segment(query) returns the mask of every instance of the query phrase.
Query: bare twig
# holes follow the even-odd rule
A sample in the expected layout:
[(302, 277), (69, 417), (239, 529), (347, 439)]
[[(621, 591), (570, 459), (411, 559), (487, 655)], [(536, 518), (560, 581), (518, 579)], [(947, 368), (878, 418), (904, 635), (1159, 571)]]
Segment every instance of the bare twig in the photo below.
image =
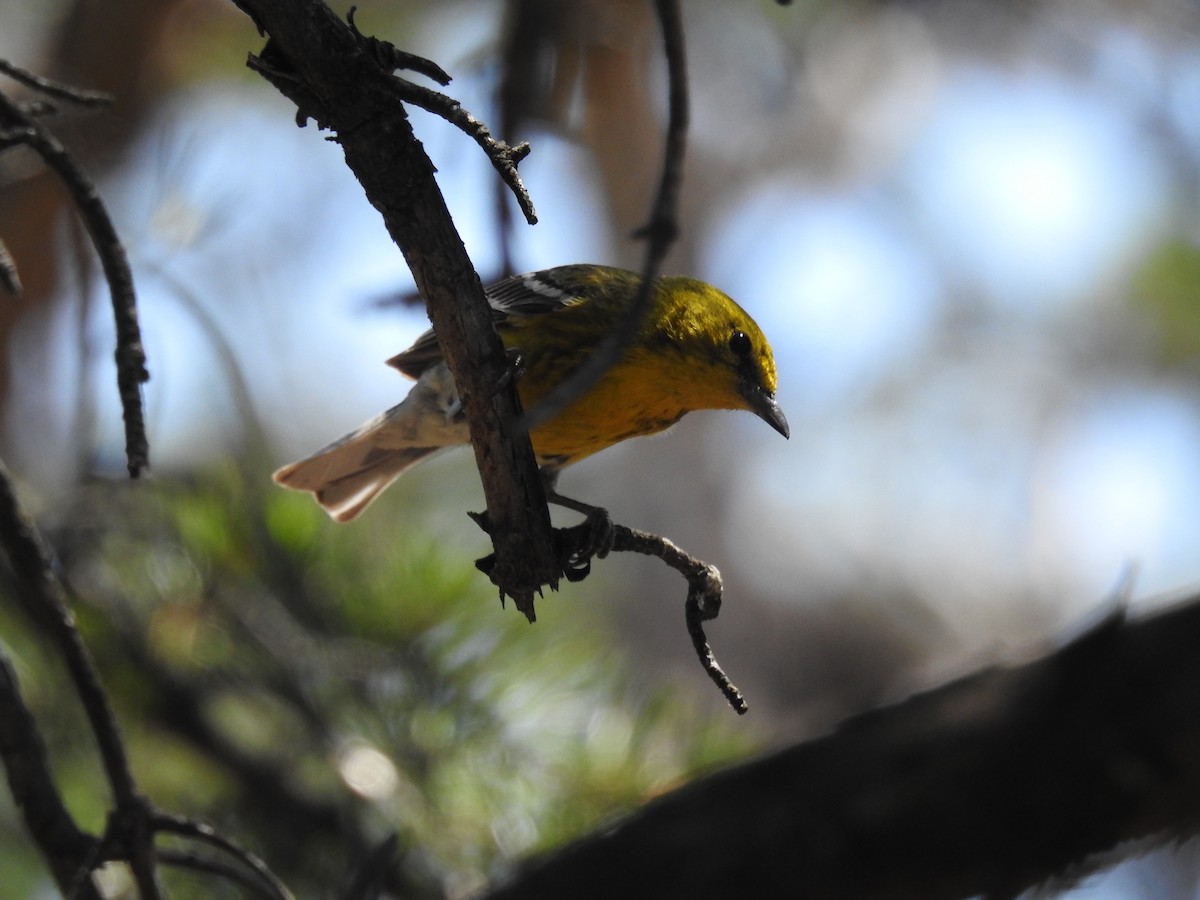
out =
[(138, 477), (148, 465), (148, 445), (140, 388), (149, 378), (138, 322), (134, 284), (125, 249), (110, 217), (94, 186), (72, 154), (58, 140), (16, 103), (0, 92), (0, 127), (7, 136), (19, 136), (20, 141), (36, 152), (64, 183), (98, 253), (110, 290), (116, 327), (117, 344), (116, 349), (117, 379), (125, 426), (127, 467), (131, 477)]
[(278, 900), (279, 895), (270, 890), (258, 880), (237, 867), (216, 859), (205, 857), (189, 851), (167, 849), (158, 851), (159, 862), (164, 865), (212, 875), (220, 877), (269, 900)]
[(381, 67), (390, 71), (401, 70), (413, 71), (423, 75), (443, 86), (448, 85), (452, 79), (450, 75), (436, 63), (424, 57), (401, 50), (389, 42), (363, 33), (359, 30), (355, 21), (357, 7), (352, 5), (347, 14), (347, 23), (354, 34), (367, 49)]
[(637, 231), (636, 236), (645, 238), (647, 243), (641, 283), (635, 296), (614, 327), (587, 360), (579, 366), (543, 397), (534, 409), (528, 411), (516, 428), (532, 429), (558, 414), (594, 386), (610, 367), (620, 360), (640, 326), (653, 298), (654, 283), (666, 254), (678, 234), (677, 211), (679, 188), (681, 184), (689, 114), (685, 44), (678, 0), (656, 0), (655, 5), (662, 29), (669, 84), (668, 122), (662, 170), (658, 190), (647, 223)]
[(717, 661), (707, 641), (702, 622), (716, 618), (721, 607), (723, 586), (721, 575), (716, 567), (686, 553), (667, 538), (619, 525), (614, 525), (613, 551), (632, 552), (658, 557), (666, 564), (680, 573), (688, 583), (688, 593), (685, 608), (687, 628), (700, 661), (706, 672), (734, 710), (740, 715), (748, 711), (748, 706), (741, 692), (730, 680)]
[(252, 853), (218, 832), (207, 824), (156, 810), (151, 820), (155, 833), (166, 833), (203, 842), (221, 851), (231, 857), (250, 873), (228, 868), (226, 872), (238, 871), (246, 879), (240, 883), (253, 883), (260, 893), (275, 900), (293, 900), (293, 895), (265, 863)]
[[(722, 603), (722, 578), (717, 568), (685, 552), (667, 538), (617, 524), (611, 524), (611, 545), (601, 556), (611, 552), (631, 552), (657, 557), (684, 577), (689, 586), (685, 609), (687, 629), (695, 650), (706, 672), (734, 710), (740, 715), (748, 711), (748, 706), (741, 692), (729, 679), (711, 651), (702, 623), (717, 617)], [(569, 581), (581, 581), (590, 571), (593, 523), (586, 521), (578, 525), (556, 530), (561, 564)], [(490, 527), (486, 514), (468, 513), (486, 532)], [(495, 562), (492, 556), (476, 561), (476, 566), (486, 573)]]
[(4, 59), (0, 59), (0, 73), (46, 95), (82, 106), (94, 108), (109, 106), (113, 101), (112, 95), (104, 92), (87, 90), (68, 85), (30, 72)]
[[(397, 86), (401, 99), (442, 118), (468, 135), (482, 148), (501, 178), (502, 182), (510, 188), (529, 224), (536, 224), (537, 216), (530, 196), (516, 168), (532, 149), (527, 142), (513, 146), (493, 138), (488, 127), (463, 107), (460, 102), (444, 94), (396, 77)], [(389, 71), (400, 69), (415, 71), (444, 86), (450, 82), (450, 76), (434, 62), (399, 49), (389, 42), (361, 33), (354, 20), (356, 8), (352, 7), (347, 16), (347, 23), (355, 36), (381, 67)]]
[(484, 151), (504, 183), (513, 193), (528, 223), (532, 225), (538, 221), (532, 200), (519, 174), (517, 166), (529, 153), (531, 148), (527, 141), (513, 146), (492, 137), (489, 129), (468, 111), (456, 100), (444, 94), (398, 78), (400, 92), (403, 99), (420, 108), (439, 116), (474, 139)]

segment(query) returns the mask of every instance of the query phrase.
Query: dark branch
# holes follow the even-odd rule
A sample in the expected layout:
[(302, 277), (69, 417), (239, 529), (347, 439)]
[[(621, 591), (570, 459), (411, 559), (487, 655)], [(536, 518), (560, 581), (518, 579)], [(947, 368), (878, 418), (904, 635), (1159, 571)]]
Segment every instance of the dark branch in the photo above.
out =
[(424, 57), (401, 50), (389, 42), (364, 34), (359, 30), (355, 21), (357, 7), (352, 6), (347, 15), (347, 22), (353, 33), (372, 55), (379, 66), (388, 71), (404, 70), (417, 72), (443, 86), (448, 85), (452, 79), (450, 75), (436, 63)]
[(413, 134), (405, 112), (405, 83), (393, 76), (354, 32), (318, 0), (235, 0), (270, 37), (265, 48), (251, 64), (297, 105), (299, 122), (308, 118), (333, 131), (347, 162), (408, 262), (462, 397), (491, 520), (497, 524), (492, 537), (498, 561), (491, 578), (527, 616), (532, 616), (534, 596), (546, 585), (556, 586), (560, 576), (544, 493), (527, 435), (512, 436), (504, 424), (521, 417), (520, 403), (512, 384), (502, 388), (508, 364), (480, 284), (433, 177), (434, 167)]
[(741, 692), (730, 680), (717, 661), (707, 641), (702, 622), (716, 618), (721, 607), (723, 586), (721, 576), (717, 568), (684, 552), (668, 538), (614, 524), (612, 551), (631, 552), (657, 557), (684, 577), (689, 587), (685, 607), (687, 629), (702, 666), (734, 710), (740, 715), (749, 709)]
[(1200, 744), (1200, 596), (1183, 606), (1131, 623), (1118, 612), (1053, 654), (1025, 665), (987, 668), (942, 687), (845, 722), (834, 733), (699, 780), (654, 801), (626, 819), (531, 864), (486, 900), (645, 898), (803, 897), (807, 900), (877, 900), (900, 897), (947, 900), (970, 896), (1013, 897), (1051, 879), (1078, 879), (1109, 863), (1123, 841), (1178, 841), (1196, 833), (1200, 819), (1200, 769), (1194, 749)]
[(70, 152), (37, 121), (4, 94), (0, 92), (0, 128), (9, 138), (18, 135), (21, 142), (36, 152), (64, 183), (97, 252), (110, 290), (116, 328), (117, 345), (115, 351), (118, 387), (125, 427), (127, 467), (131, 477), (138, 477), (148, 465), (148, 449), (141, 392), (141, 387), (149, 378), (138, 322), (134, 284), (125, 249), (109, 215), (93, 184)]
[(97, 743), (104, 769), (116, 802), (103, 843), (102, 857), (106, 858), (110, 852), (120, 853), (129, 860), (144, 900), (156, 900), (159, 896), (154, 870), (152, 836), (146, 822), (149, 806), (137, 789), (112, 707), (101, 684), (92, 659), (77, 630), (68, 603), (65, 589), (54, 573), (50, 554), (29, 517), (20, 506), (6, 468), (0, 462), (0, 544), (6, 556), (24, 607), (50, 634), (65, 662)]
[(4, 59), (0, 59), (0, 73), (5, 75), (45, 95), (86, 107), (96, 108), (110, 106), (114, 98), (108, 93), (77, 88), (30, 72)]
[(210, 858), (188, 851), (166, 849), (158, 851), (159, 864), (215, 876), (224, 879), (268, 900), (277, 900), (281, 896), (272, 892), (262, 883), (237, 867), (217, 859)]
[[(708, 643), (702, 623), (718, 616), (722, 601), (722, 578), (716, 567), (686, 553), (667, 538), (613, 523), (605, 516), (606, 540), (598, 547), (595, 540), (595, 523), (590, 520), (568, 528), (555, 529), (560, 565), (570, 582), (579, 582), (590, 574), (592, 555), (603, 558), (612, 552), (631, 552), (657, 557), (684, 577), (688, 585), (685, 611), (687, 630), (702, 666), (734, 710), (740, 715), (748, 711), (748, 706), (741, 692), (730, 680), (717, 661)], [(470, 512), (469, 516), (489, 535), (492, 525), (487, 514)], [(492, 555), (476, 561), (475, 566), (489, 575), (496, 562)]]
[(617, 323), (588, 359), (544, 396), (535, 408), (529, 411), (519, 426), (523, 428), (534, 428), (561, 412), (594, 386), (610, 367), (620, 359), (642, 323), (653, 297), (653, 283), (661, 268), (661, 264), (678, 233), (677, 212), (679, 189), (682, 178), (689, 114), (687, 75), (684, 38), (678, 0), (656, 0), (655, 6), (661, 25), (668, 72), (668, 122), (662, 170), (658, 190), (647, 222), (635, 235), (647, 240), (641, 283), (635, 296)]
[(537, 223), (537, 216), (530, 196), (518, 172), (517, 166), (531, 151), (530, 145), (526, 142), (511, 146), (492, 137), (488, 128), (464, 108), (458, 101), (443, 94), (397, 78), (403, 99), (413, 105), (439, 116), (474, 139), (484, 151), (504, 183), (513, 193), (528, 223), (532, 225)]
[(156, 811), (151, 822), (156, 833), (167, 833), (208, 844), (230, 857), (243, 868), (237, 869), (226, 867), (225, 871), (236, 871), (240, 874), (239, 883), (253, 885), (259, 893), (274, 900), (293, 900), (292, 894), (264, 862), (252, 853), (206, 824), (160, 811)]
[[(46, 747), (33, 717), (21, 698), (15, 673), (8, 658), (0, 651), (0, 753), (14, 801), (22, 813), (27, 830), (45, 859), (58, 886), (65, 895), (76, 884), (80, 874), (90, 869), (86, 862), (95, 858), (98, 841), (78, 828), (60, 796), (49, 767)], [(100, 900), (90, 881), (86, 880), (75, 895), (84, 900)]]

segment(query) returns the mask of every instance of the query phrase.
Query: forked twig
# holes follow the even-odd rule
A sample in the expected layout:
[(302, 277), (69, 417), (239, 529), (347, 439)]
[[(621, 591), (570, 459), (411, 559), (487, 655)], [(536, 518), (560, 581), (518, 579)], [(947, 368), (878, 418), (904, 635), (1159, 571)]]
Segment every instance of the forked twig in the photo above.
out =
[[(464, 108), (460, 102), (447, 95), (394, 76), (402, 100), (440, 117), (472, 138), (482, 148), (503, 182), (513, 193), (528, 223), (537, 224), (537, 217), (531, 197), (518, 172), (518, 165), (531, 151), (527, 141), (513, 146), (493, 137), (486, 125)], [(360, 32), (354, 20), (356, 7), (352, 7), (347, 16), (347, 22), (355, 36), (381, 66), (391, 71), (399, 69), (415, 71), (444, 86), (450, 82), (450, 76), (434, 62), (399, 49), (389, 42)]]
[(530, 153), (531, 147), (527, 141), (513, 146), (494, 138), (487, 126), (463, 107), (460, 102), (444, 94), (398, 78), (400, 94), (404, 100), (442, 118), (468, 135), (482, 148), (503, 181), (513, 193), (528, 223), (532, 225), (538, 221), (532, 200), (519, 174), (517, 166)]

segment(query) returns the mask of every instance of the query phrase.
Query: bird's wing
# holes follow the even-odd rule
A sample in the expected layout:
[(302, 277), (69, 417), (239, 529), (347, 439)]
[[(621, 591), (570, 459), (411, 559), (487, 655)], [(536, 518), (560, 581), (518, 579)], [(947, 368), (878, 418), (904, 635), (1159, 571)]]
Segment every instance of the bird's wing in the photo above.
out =
[[(556, 311), (581, 302), (578, 289), (572, 287), (573, 277), (589, 267), (577, 266), (564, 266), (558, 268), (509, 277), (485, 288), (485, 296), (492, 308), (493, 320), (497, 325), (513, 317), (535, 316)], [(419, 378), (424, 371), (443, 360), (442, 351), (435, 332), (431, 329), (420, 335), (408, 349), (388, 360), (387, 364), (411, 378)]]

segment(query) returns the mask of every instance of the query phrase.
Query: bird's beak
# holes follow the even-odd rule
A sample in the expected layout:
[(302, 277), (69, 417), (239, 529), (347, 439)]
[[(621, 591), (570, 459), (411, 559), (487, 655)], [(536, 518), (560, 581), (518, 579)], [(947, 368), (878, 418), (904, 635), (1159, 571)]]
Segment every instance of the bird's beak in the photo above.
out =
[(773, 393), (760, 386), (754, 386), (746, 391), (744, 395), (748, 403), (748, 408), (786, 438), (790, 438), (790, 430), (785, 416), (778, 404)]

